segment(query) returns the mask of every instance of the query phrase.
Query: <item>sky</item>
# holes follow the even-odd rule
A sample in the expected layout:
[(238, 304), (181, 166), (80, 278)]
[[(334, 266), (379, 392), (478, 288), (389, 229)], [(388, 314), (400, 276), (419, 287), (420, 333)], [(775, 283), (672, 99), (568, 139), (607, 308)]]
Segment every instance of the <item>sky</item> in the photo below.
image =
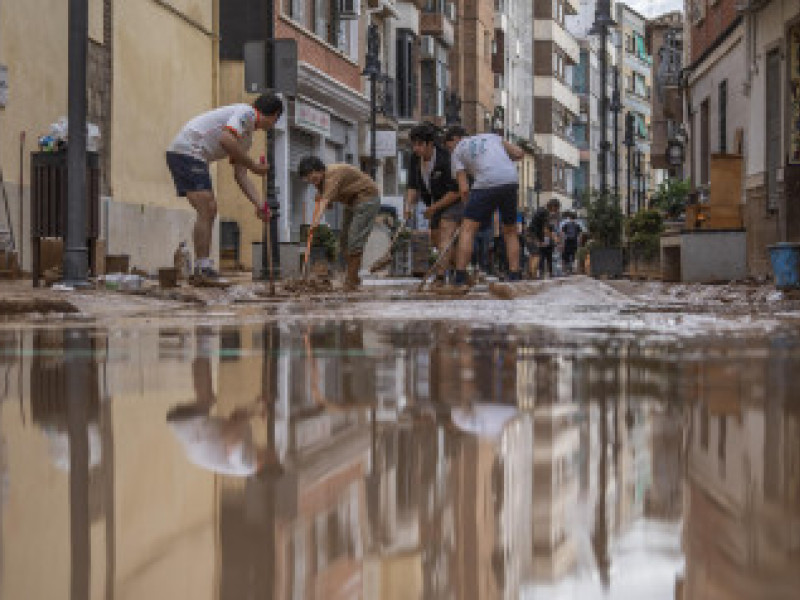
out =
[(682, 10), (683, 6), (683, 0), (622, 0), (648, 18), (657, 16), (673, 10)]

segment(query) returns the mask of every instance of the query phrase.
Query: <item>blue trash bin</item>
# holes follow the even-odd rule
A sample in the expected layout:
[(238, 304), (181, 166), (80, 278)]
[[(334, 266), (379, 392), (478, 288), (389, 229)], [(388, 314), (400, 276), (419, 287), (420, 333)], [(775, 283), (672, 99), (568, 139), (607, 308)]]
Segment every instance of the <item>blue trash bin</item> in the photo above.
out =
[(787, 290), (800, 288), (800, 243), (781, 242), (768, 247), (770, 254), (771, 263), (776, 286), (780, 290)]

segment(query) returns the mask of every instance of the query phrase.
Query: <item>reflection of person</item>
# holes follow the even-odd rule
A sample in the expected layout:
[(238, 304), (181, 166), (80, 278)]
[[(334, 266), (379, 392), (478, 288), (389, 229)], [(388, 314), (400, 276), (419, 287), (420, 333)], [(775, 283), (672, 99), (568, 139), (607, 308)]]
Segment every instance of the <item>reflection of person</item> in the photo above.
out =
[(268, 467), (281, 468), (274, 448), (259, 449), (253, 440), (253, 418), (266, 418), (269, 400), (261, 399), (255, 408), (236, 410), (227, 417), (211, 414), (218, 401), (213, 392), (210, 357), (203, 347), (208, 340), (202, 333), (198, 333), (198, 354), (191, 365), (195, 395), (195, 402), (174, 406), (167, 414), (167, 423), (180, 442), (190, 462), (204, 469), (224, 475), (245, 477), (253, 475)]
[(374, 181), (355, 167), (348, 164), (335, 164), (327, 165), (317, 157), (307, 156), (300, 161), (297, 171), (299, 177), (316, 188), (317, 192), (311, 226), (312, 233), (319, 224), (325, 211), (333, 201), (340, 203), (344, 206), (344, 216), (341, 233), (340, 246), (346, 258), (347, 268), (344, 291), (355, 291), (360, 285), (359, 273), (363, 252), (380, 208), (380, 192)]

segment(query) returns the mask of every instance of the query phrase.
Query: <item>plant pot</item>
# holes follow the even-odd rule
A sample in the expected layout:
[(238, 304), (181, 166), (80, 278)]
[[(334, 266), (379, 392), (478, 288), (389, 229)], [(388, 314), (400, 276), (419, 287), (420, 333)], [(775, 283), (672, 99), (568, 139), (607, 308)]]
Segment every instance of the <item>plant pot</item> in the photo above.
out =
[(621, 248), (604, 248), (591, 248), (589, 252), (590, 260), (590, 275), (595, 278), (620, 278), (623, 273), (623, 252)]
[(776, 286), (780, 290), (788, 290), (800, 288), (800, 244), (784, 242), (773, 245), (768, 247), (770, 256), (772, 269)]

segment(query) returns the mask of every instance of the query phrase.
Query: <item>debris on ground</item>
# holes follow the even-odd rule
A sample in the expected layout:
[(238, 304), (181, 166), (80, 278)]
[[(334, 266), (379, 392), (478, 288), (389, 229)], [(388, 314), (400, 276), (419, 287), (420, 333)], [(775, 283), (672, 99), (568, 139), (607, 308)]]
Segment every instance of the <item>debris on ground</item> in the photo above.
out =
[(286, 281), (283, 286), (284, 290), (293, 294), (309, 294), (330, 293), (334, 291), (333, 281), (329, 278), (314, 278), (304, 279), (300, 278)]
[(72, 314), (80, 312), (73, 304), (64, 300), (43, 298), (0, 298), (0, 316), (12, 316), (30, 314), (37, 314), (67, 313)]

